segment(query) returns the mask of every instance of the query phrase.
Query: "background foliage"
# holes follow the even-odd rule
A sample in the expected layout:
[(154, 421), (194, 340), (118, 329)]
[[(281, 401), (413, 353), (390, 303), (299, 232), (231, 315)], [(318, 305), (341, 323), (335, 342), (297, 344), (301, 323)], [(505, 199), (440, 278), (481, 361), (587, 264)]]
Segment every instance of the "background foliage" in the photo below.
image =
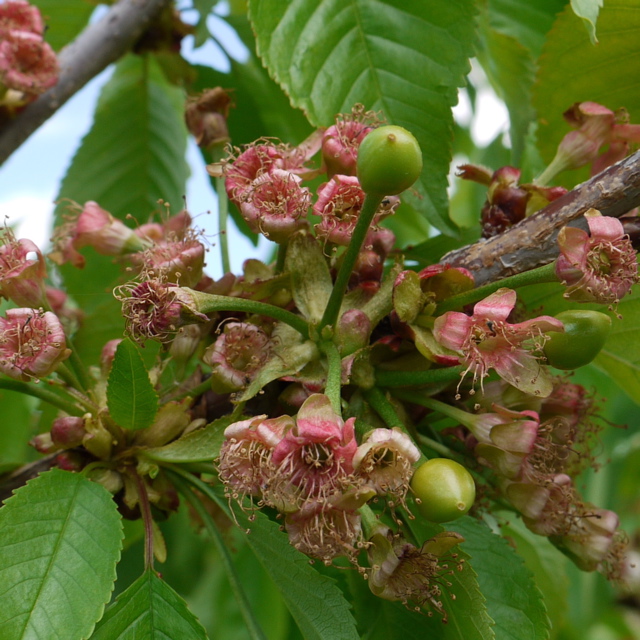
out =
[[(424, 152), (425, 168), (414, 192), (390, 224), (417, 264), (436, 261), (449, 249), (477, 240), (484, 189), (448, 180), (452, 157), (496, 168), (509, 163), (522, 167), (524, 179), (532, 179), (550, 159), (567, 128), (561, 114), (576, 101), (594, 100), (614, 109), (626, 107), (633, 121), (640, 121), (637, 45), (640, 34), (640, 14), (635, 0), (599, 0), (448, 0), (249, 0), (249, 4), (194, 0), (179, 7), (196, 11), (195, 40), (200, 45), (220, 35), (209, 31), (208, 13), (215, 10), (250, 48), (250, 57), (242, 62), (229, 57), (229, 73), (186, 62), (177, 52), (161, 46), (121, 58), (101, 93), (90, 132), (83, 139), (60, 187), (57, 221), (64, 215), (65, 200), (95, 200), (123, 221), (130, 213), (141, 223), (165, 206), (180, 210), (188, 173), (183, 105), (186, 95), (217, 85), (233, 90), (235, 103), (229, 122), (233, 145), (241, 145), (262, 136), (275, 136), (295, 144), (358, 102), (414, 132)], [(218, 532), (195, 533), (186, 507), (160, 526), (168, 551), (161, 578), (143, 566), (142, 524), (121, 521), (106, 490), (81, 476), (54, 469), (20, 488), (0, 511), (0, 593), (11, 592), (0, 610), (0, 636), (8, 638), (234, 638), (265, 637), (275, 640), (351, 638), (535, 639), (588, 640), (640, 637), (637, 595), (618, 592), (597, 575), (578, 572), (544, 539), (533, 536), (515, 519), (502, 528), (466, 518), (449, 527), (464, 535), (465, 571), (454, 579), (448, 625), (374, 598), (355, 572), (315, 565), (288, 544), (277, 523), (260, 513), (252, 523), (236, 512), (239, 526)], [(597, 361), (578, 372), (575, 380), (598, 390), (607, 420), (630, 427), (606, 429), (602, 471), (583, 478), (583, 494), (617, 511), (633, 541), (638, 527), (639, 439), (635, 429), (640, 393), (640, 312), (637, 292), (618, 306), (622, 316)], [(105, 341), (122, 333), (121, 309), (110, 293), (120, 270), (111, 260), (87, 251), (87, 269), (60, 268), (60, 282), (87, 314), (75, 342), (84, 361), (94, 366)], [(158, 403), (146, 372), (154, 347), (141, 353), (132, 343), (123, 342), (109, 381), (108, 402), (114, 417), (134, 430), (150, 425)], [(0, 470), (7, 470), (36, 458), (25, 444), (36, 430), (45, 430), (52, 413), (32, 400), (4, 390), (0, 397), (4, 417), (0, 437)], [(483, 74), (509, 110), (511, 130), (484, 147), (475, 146), (469, 126), (454, 122), (452, 110), (463, 87), (473, 110)], [(85, 0), (36, 0), (48, 24), (47, 39), (58, 51), (86, 26), (94, 6)], [(191, 441), (149, 453), (149, 460), (198, 463), (215, 456), (226, 423), (213, 423)], [(553, 315), (564, 307), (556, 288), (545, 285), (528, 292), (528, 305)], [(247, 620), (237, 599), (236, 583), (242, 584), (254, 620)], [(559, 177), (569, 188), (587, 175), (580, 171)], [(228, 512), (228, 504), (210, 489), (210, 497)], [(134, 407), (128, 400), (132, 388), (140, 390)]]

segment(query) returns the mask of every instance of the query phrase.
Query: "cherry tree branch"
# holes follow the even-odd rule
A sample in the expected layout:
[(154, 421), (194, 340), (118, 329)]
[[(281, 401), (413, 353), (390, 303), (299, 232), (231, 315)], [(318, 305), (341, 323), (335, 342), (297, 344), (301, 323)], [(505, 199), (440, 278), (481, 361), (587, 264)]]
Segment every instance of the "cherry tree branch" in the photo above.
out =
[(19, 115), (8, 123), (0, 132), (0, 165), (4, 162), (30, 135), (90, 80), (128, 51), (152, 20), (172, 0), (119, 0), (100, 21), (90, 25), (71, 43), (64, 48), (59, 55), (60, 73), (57, 84), (28, 105)]
[(587, 229), (586, 222), (582, 216), (590, 207), (599, 210), (603, 215), (620, 217), (635, 207), (640, 206), (640, 150), (582, 184), (530, 217), (515, 225), (505, 233), (450, 252), (442, 258), (441, 263), (468, 269), (474, 275), (476, 287), (547, 264), (558, 256), (556, 237), (560, 229), (568, 224)]

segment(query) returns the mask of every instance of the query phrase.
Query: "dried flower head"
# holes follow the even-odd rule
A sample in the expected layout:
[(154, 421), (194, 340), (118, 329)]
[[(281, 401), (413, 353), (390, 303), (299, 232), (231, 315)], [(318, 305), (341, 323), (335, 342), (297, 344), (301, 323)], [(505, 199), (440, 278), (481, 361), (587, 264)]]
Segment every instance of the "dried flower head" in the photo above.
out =
[(64, 331), (57, 317), (52, 313), (29, 308), (16, 308), (7, 310), (5, 318), (0, 317), (0, 371), (12, 378), (25, 381), (45, 377), (54, 371), (60, 362), (66, 359), (72, 353), (67, 349)]
[(211, 377), (213, 390), (218, 393), (228, 393), (242, 389), (251, 382), (260, 369), (266, 362), (271, 352), (271, 342), (269, 337), (261, 328), (254, 324), (239, 322), (229, 322), (224, 325), (223, 333), (217, 338), (216, 342), (207, 349), (203, 356), (204, 362), (212, 367)]
[(335, 413), (327, 396), (320, 394), (313, 394), (303, 404), (296, 418), (295, 427), (288, 431), (273, 453), (273, 461), (277, 468), (276, 481), (271, 489), (271, 501), (276, 504), (292, 500), (299, 505), (309, 500), (323, 501), (342, 491), (350, 482), (353, 469), (353, 457), (357, 448), (354, 431), (355, 418), (351, 418), (345, 422)]
[[(452, 572), (448, 564), (440, 561), (448, 555), (456, 564), (456, 568), (460, 571), (461, 565), (456, 559), (456, 555), (449, 552), (454, 547), (465, 539), (455, 532), (441, 532), (418, 548), (402, 538), (381, 527), (379, 531), (371, 537), (368, 553), (371, 569), (369, 579), (369, 587), (374, 594), (384, 599), (394, 601), (399, 600), (406, 606), (410, 605), (417, 610), (427, 606), (441, 615), (443, 623), (447, 621), (447, 614), (442, 601), (443, 589), (452, 585), (445, 577)], [(428, 615), (432, 615), (432, 611), (428, 611)]]
[(293, 427), (295, 421), (287, 415), (274, 419), (267, 419), (265, 414), (231, 424), (224, 431), (225, 440), (222, 445), (218, 464), (219, 478), (224, 484), (227, 495), (241, 503), (243, 496), (261, 496), (264, 488), (270, 483), (275, 469), (271, 459), (273, 450), (281, 440), (285, 433)]
[(558, 235), (560, 254), (556, 262), (556, 275), (568, 286), (564, 296), (574, 301), (587, 302), (592, 301), (604, 304), (615, 304), (639, 281), (636, 253), (620, 221), (616, 218), (601, 215), (598, 211), (591, 209), (584, 214), (589, 227), (590, 235), (580, 228), (564, 227)]
[(413, 471), (413, 464), (420, 459), (420, 452), (407, 434), (396, 428), (392, 429), (378, 428), (368, 433), (354, 455), (353, 464), (355, 472), (363, 480), (365, 484), (374, 488), (379, 495), (385, 495), (389, 494), (394, 498), (403, 501), (409, 486)]
[(335, 123), (324, 132), (322, 139), (322, 157), (329, 179), (336, 174), (352, 176), (356, 174), (356, 164), (358, 148), (365, 136), (374, 128), (378, 126), (383, 122), (374, 111), (365, 111), (364, 105), (358, 104), (353, 107), (351, 114), (338, 114), (335, 119)]
[(125, 320), (126, 330), (133, 339), (139, 342), (149, 339), (165, 342), (170, 342), (180, 327), (190, 324), (208, 322), (209, 318), (198, 310), (196, 292), (155, 280), (149, 280), (141, 282), (132, 282), (114, 288), (114, 297), (122, 303), (122, 313)]
[(10, 229), (5, 229), (0, 242), (0, 294), (22, 307), (39, 307), (46, 304), (46, 290), (44, 282), (47, 274), (44, 258), (38, 247), (28, 239), (17, 240)]
[(52, 47), (42, 40), (42, 36), (36, 33), (25, 31), (14, 30), (7, 31), (0, 40), (0, 84), (7, 88), (32, 96), (42, 93), (56, 84), (58, 77), (58, 62)]
[(39, 9), (25, 0), (7, 0), (0, 5), (0, 37), (5, 37), (8, 32), (14, 30), (33, 33), (41, 36), (44, 32), (44, 24)]
[(306, 226), (306, 216), (311, 200), (311, 195), (309, 189), (300, 185), (302, 179), (293, 173), (282, 169), (273, 169), (267, 173), (262, 174), (252, 181), (245, 193), (244, 198), (240, 206), (241, 214), (253, 232), (261, 233), (275, 242), (280, 243), (286, 242), (293, 233)]

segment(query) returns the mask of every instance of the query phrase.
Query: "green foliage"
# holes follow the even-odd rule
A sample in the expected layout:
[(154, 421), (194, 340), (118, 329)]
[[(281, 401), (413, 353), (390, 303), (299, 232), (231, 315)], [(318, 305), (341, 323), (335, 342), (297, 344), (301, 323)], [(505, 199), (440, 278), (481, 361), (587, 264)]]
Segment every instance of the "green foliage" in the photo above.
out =
[[(85, 270), (63, 265), (49, 280), (67, 292), (84, 314), (70, 346), (90, 370), (71, 360), (46, 382), (74, 414), (92, 413), (91, 432), (67, 451), (50, 441), (51, 456), (35, 464), (86, 470), (86, 475), (53, 469), (26, 483), (0, 509), (0, 638), (184, 639), (267, 637), (271, 640), (421, 640), (599, 640), (638, 636), (638, 626), (619, 604), (620, 596), (595, 574), (580, 572), (545, 538), (530, 532), (509, 505), (495, 500), (502, 489), (483, 465), (468, 464), (480, 484), (496, 485), (482, 495), (488, 523), (467, 516), (442, 526), (423, 521), (411, 497), (407, 499), (415, 519), (378, 498), (369, 503), (381, 522), (393, 524), (394, 515), (407, 521), (397, 532), (417, 548), (444, 529), (460, 533), (465, 540), (438, 561), (437, 579), (448, 624), (428, 602), (422, 612), (375, 597), (359, 571), (314, 562), (291, 546), (283, 522), (291, 513), (259, 508), (273, 479), (260, 478), (263, 495), (253, 496), (252, 510), (229, 509), (226, 496), (246, 491), (216, 477), (224, 430), (234, 421), (256, 416), (295, 415), (298, 399), (290, 382), (320, 391), (328, 378), (338, 387), (352, 376), (344, 394), (334, 389), (345, 418), (358, 414), (357, 430), (382, 421), (354, 381), (374, 379), (374, 367), (385, 367), (389, 376), (409, 363), (425, 375), (443, 365), (410, 352), (411, 338), (389, 313), (392, 283), (400, 268), (419, 269), (435, 264), (448, 252), (478, 240), (480, 212), (487, 198), (486, 186), (456, 179), (448, 194), (451, 156), (494, 170), (509, 163), (522, 169), (523, 183), (539, 175), (569, 128), (561, 114), (576, 101), (597, 101), (613, 110), (627, 108), (632, 123), (640, 122), (640, 86), (636, 81), (640, 11), (631, 0), (476, 0), (254, 0), (229, 2), (231, 15), (224, 17), (250, 52), (246, 61), (236, 60), (220, 33), (209, 33), (208, 19), (218, 0), (193, 0), (188, 8), (199, 14), (193, 31), (197, 47), (213, 38), (227, 54), (229, 72), (189, 63), (168, 50), (119, 59), (101, 93), (90, 132), (84, 138), (61, 184), (55, 222), (67, 221), (69, 202), (94, 200), (129, 227), (181, 211), (188, 172), (185, 157), (187, 134), (183, 119), (185, 97), (219, 85), (230, 90), (234, 104), (229, 117), (230, 142), (237, 148), (266, 135), (296, 145), (359, 102), (413, 133), (423, 149), (424, 171), (385, 226), (393, 230), (408, 262), (390, 269), (377, 294), (355, 286), (341, 308), (361, 308), (376, 325), (371, 342), (394, 337), (353, 354), (355, 359), (330, 360), (323, 350), (335, 338), (329, 325), (318, 331), (344, 253), (301, 234), (289, 243), (283, 268), (268, 280), (202, 283), (221, 295), (249, 291), (256, 301), (280, 294), (277, 304), (309, 320), (309, 335), (263, 320), (273, 347), (267, 359), (238, 392), (229, 396), (205, 389), (209, 369), (201, 357), (228, 319), (253, 322), (256, 316), (232, 311), (215, 315), (191, 362), (174, 361), (167, 345), (121, 342), (109, 374), (97, 368), (104, 343), (123, 336), (124, 320), (112, 287), (132, 276), (115, 260), (84, 247)], [(571, 379), (607, 398), (603, 420), (629, 424), (629, 430), (604, 428), (601, 471), (575, 480), (584, 501), (618, 509), (634, 544), (640, 524), (637, 513), (640, 449), (636, 426), (640, 386), (640, 294), (636, 290), (610, 311), (613, 327), (599, 356)], [(59, 413), (13, 391), (1, 390), (0, 474), (31, 458), (25, 447), (36, 428), (46, 432)], [(483, 73), (510, 113), (509, 141), (500, 133), (484, 149), (475, 144), (473, 127), (452, 118), (460, 87), (465, 87), (475, 118)], [(439, 428), (455, 422), (398, 405), (397, 422), (407, 426), (424, 452), (470, 463), (471, 451)], [(91, 0), (35, 0), (47, 21), (46, 39), (57, 51), (74, 39), (86, 25), (97, 4)], [(555, 314), (576, 306), (562, 298), (563, 287), (556, 284), (519, 288), (519, 315)], [(113, 423), (128, 431), (167, 426), (164, 446), (146, 449), (143, 433), (121, 435)], [(460, 393), (460, 407), (482, 401), (445, 382), (422, 387), (419, 393)], [(123, 538), (119, 511), (132, 519), (115, 590), (118, 596), (103, 613), (112, 591)], [(162, 533), (169, 553), (160, 575), (152, 567), (151, 541), (162, 551)], [(254, 443), (236, 451), (239, 476), (250, 456), (268, 455)], [(427, 334), (434, 324), (430, 308), (422, 309), (415, 330)], [(586, 168), (558, 177), (569, 188), (588, 174)], [(77, 376), (90, 381), (86, 396), (64, 384)], [(237, 208), (230, 212), (241, 232), (257, 244)], [(6, 494), (24, 477), (0, 476)], [(83, 447), (96, 433), (108, 441), (104, 447)], [(165, 33), (157, 22), (153, 31), (171, 41), (174, 31)], [(528, 409), (540, 410), (540, 398), (529, 399)], [(469, 75), (473, 54), (482, 67)], [(366, 549), (357, 558), (368, 573)], [(214, 160), (211, 150), (201, 150), (205, 163)], [(580, 425), (591, 430), (591, 413)], [(400, 257), (391, 252), (385, 268)]]
[(120, 519), (110, 495), (105, 489), (80, 475), (54, 469), (33, 480), (17, 491), (0, 511), (0, 580), (3, 606), (0, 612), (0, 637), (13, 639), (50, 638), (56, 637), (79, 640), (88, 636), (109, 599), (115, 577), (115, 567), (120, 555), (122, 537)]
[(143, 575), (123, 593), (117, 599), (107, 610), (91, 636), (92, 640), (134, 640), (140, 638), (151, 640), (159, 640), (167, 638), (178, 638), (186, 640), (206, 640), (207, 636), (200, 623), (188, 609), (183, 599), (151, 569), (147, 569)]
[(40, 10), (47, 27), (45, 38), (55, 51), (60, 50), (77, 36), (87, 24), (96, 6), (89, 0), (35, 0), (31, 4), (36, 5)]
[[(172, 214), (180, 211), (188, 173), (185, 160), (186, 132), (182, 114), (183, 104), (182, 92), (166, 80), (154, 58), (129, 55), (119, 62), (113, 75), (103, 89), (98, 103), (92, 128), (83, 140), (62, 183), (58, 199), (62, 199), (56, 210), (57, 222), (66, 214), (67, 198), (79, 203), (94, 200), (115, 217), (124, 221), (129, 214), (133, 215), (143, 224), (152, 213), (165, 212), (158, 202), (159, 198), (170, 204)], [(92, 312), (100, 303), (109, 300), (114, 303), (110, 290), (121, 272), (111, 259), (93, 254), (83, 271), (65, 265), (61, 270), (68, 291), (86, 311)], [(87, 281), (98, 285), (87, 292)]]
[(224, 430), (234, 420), (229, 416), (225, 416), (214, 421), (203, 428), (189, 434), (172, 443), (160, 448), (146, 450), (145, 455), (155, 461), (175, 463), (203, 462), (213, 460), (219, 455), (220, 447), (224, 439), (223, 434)]
[(495, 621), (496, 637), (501, 639), (526, 640), (545, 640), (548, 636), (550, 625), (541, 593), (535, 583), (531, 572), (505, 539), (495, 534), (485, 525), (469, 517), (465, 517), (447, 525), (448, 529), (454, 530), (464, 536), (465, 541), (461, 546), (470, 556), (474, 568), (478, 575), (478, 583), (487, 602), (488, 613)]
[(158, 409), (158, 397), (151, 382), (143, 361), (136, 346), (130, 339), (126, 338), (118, 344), (108, 379), (107, 394), (107, 403), (110, 414), (117, 424), (126, 429), (133, 430), (143, 429), (152, 425)]
[(235, 513), (239, 523), (251, 531), (246, 540), (260, 563), (278, 588), (291, 614), (306, 640), (355, 640), (359, 639), (349, 604), (332, 580), (315, 571), (309, 564), (308, 558), (293, 548), (280, 530), (279, 526), (270, 520), (263, 514), (258, 512), (250, 523), (244, 513)]
[[(537, 111), (539, 127), (538, 136), (540, 151), (547, 162), (551, 160), (560, 141), (569, 128), (561, 115), (576, 102), (591, 101), (597, 102), (613, 110), (625, 107), (634, 123), (640, 119), (640, 89), (636, 83), (630, 82), (628, 70), (635, 65), (635, 47), (640, 31), (640, 17), (635, 0), (620, 0), (605, 4), (598, 19), (598, 46), (593, 46), (589, 41), (588, 33), (580, 26), (580, 20), (568, 6), (560, 15), (548, 35), (540, 61), (540, 68), (534, 88), (533, 102)], [(567, 184), (574, 185), (573, 176), (567, 172)]]
[(381, 110), (390, 123), (405, 127), (415, 135), (424, 153), (424, 167), (422, 177), (415, 186), (420, 204), (412, 197), (409, 201), (420, 210), (434, 226), (450, 234), (456, 230), (447, 213), (446, 176), (451, 156), (450, 140), (453, 122), (450, 109), (457, 101), (456, 88), (463, 85), (474, 40), (474, 6), (466, 0), (445, 4), (438, 2), (384, 2), (372, 4), (331, 0), (284, 2), (271, 0), (266, 2), (250, 2), (250, 17), (256, 31), (258, 52), (272, 74), (290, 96), (293, 104), (302, 108), (312, 124), (330, 126), (335, 113), (348, 112), (355, 103), (363, 103), (368, 109)]

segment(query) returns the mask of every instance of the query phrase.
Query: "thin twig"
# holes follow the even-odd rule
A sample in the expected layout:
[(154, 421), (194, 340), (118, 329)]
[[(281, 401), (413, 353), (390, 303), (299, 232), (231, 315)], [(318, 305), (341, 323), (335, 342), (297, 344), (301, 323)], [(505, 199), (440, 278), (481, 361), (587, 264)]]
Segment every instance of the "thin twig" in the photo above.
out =
[(110, 8), (109, 12), (99, 21), (90, 25), (71, 43), (62, 50), (59, 56), (60, 74), (57, 84), (29, 105), (0, 132), (0, 165), (4, 162), (25, 140), (79, 90), (109, 65), (127, 52), (158, 13), (169, 4), (171, 0), (121, 0)]
[(556, 239), (560, 229), (568, 224), (587, 229), (586, 221), (581, 217), (590, 208), (596, 209), (606, 216), (620, 217), (640, 204), (640, 150), (577, 187), (530, 217), (517, 224), (502, 234), (450, 252), (442, 258), (441, 263), (468, 269), (474, 275), (476, 286), (495, 281), (547, 264), (559, 255)]

